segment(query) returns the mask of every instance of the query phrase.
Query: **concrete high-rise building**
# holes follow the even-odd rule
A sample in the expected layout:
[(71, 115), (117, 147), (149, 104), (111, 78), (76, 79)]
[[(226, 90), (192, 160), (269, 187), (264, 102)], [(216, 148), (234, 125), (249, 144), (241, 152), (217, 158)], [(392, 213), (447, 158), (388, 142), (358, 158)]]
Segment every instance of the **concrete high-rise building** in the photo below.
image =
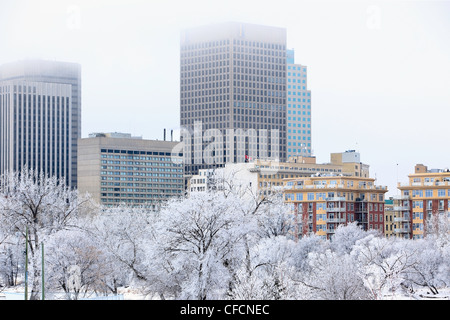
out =
[(77, 187), (77, 142), (81, 134), (81, 65), (74, 63), (39, 60), (25, 60), (10, 63), (0, 66), (0, 174), (10, 171), (20, 170), (25, 165), (36, 170), (43, 171), (47, 174), (65, 178), (67, 185)]
[(269, 158), (281, 161), (286, 161), (286, 30), (282, 28), (234, 22), (229, 22), (187, 29), (181, 33), (180, 76), (180, 126), (191, 133), (192, 140), (183, 136), (186, 175), (197, 174), (199, 170), (215, 167), (223, 167), (227, 162), (236, 163), (245, 162), (247, 158)]
[(287, 116), (286, 126), (287, 132), (287, 157), (299, 155), (306, 156), (312, 155), (312, 147), (311, 132), (312, 128), (311, 115), (311, 93), (307, 85), (307, 67), (303, 65), (294, 63), (294, 50), (287, 50)]
[(92, 133), (88, 138), (79, 139), (78, 166), (78, 190), (82, 193), (88, 192), (97, 203), (109, 207), (118, 205), (122, 203), (133, 206), (145, 206), (155, 209), (163, 202), (172, 197), (182, 196), (184, 192), (184, 187), (182, 155), (173, 153), (174, 148), (180, 142), (155, 140), (147, 140), (124, 133)]

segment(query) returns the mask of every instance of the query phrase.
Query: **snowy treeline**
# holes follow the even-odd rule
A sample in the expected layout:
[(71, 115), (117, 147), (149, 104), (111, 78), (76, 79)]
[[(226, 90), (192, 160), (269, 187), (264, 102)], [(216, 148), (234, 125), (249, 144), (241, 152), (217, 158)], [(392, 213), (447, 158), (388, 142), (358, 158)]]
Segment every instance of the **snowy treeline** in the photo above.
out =
[(219, 190), (192, 194), (187, 198), (169, 200), (158, 212), (123, 205), (115, 208), (100, 208), (92, 204), (87, 197), (82, 197), (54, 179), (23, 170), (20, 174), (12, 174), (2, 177), (0, 197), (0, 288), (19, 286), (23, 282), (25, 237), (28, 236), (30, 298), (40, 299), (41, 285), (41, 244), (45, 249), (45, 290), (65, 292), (65, 299), (78, 299), (91, 292), (110, 294), (125, 286), (139, 289), (150, 298), (169, 299), (384, 299), (393, 295), (414, 296), (417, 289), (424, 288), (435, 294), (450, 285), (450, 236), (447, 216), (428, 222), (431, 227), (423, 240), (387, 239), (378, 233), (364, 231), (354, 223), (337, 228), (332, 242), (314, 236), (296, 238), (296, 219), (291, 215), (280, 194), (275, 193), (262, 199), (231, 183)]

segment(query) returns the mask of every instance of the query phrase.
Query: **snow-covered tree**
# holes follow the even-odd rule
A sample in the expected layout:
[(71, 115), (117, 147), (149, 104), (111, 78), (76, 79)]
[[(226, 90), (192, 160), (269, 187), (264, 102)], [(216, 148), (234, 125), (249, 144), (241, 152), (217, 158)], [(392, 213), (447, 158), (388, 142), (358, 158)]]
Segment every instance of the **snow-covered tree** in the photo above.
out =
[(309, 272), (302, 274), (299, 280), (302, 284), (309, 288), (311, 293), (311, 298), (315, 299), (336, 300), (347, 300), (368, 299), (368, 292), (360, 278), (356, 277), (359, 267), (352, 255), (346, 253), (340, 254), (327, 248), (324, 252), (311, 252), (308, 257), (308, 261), (310, 266)]
[(436, 243), (431, 243), (428, 241), (424, 241), (421, 239), (419, 240), (410, 242), (410, 247), (414, 247), (411, 251), (414, 253), (413, 257), (416, 263), (412, 267), (412, 269), (409, 273), (408, 279), (410, 283), (428, 288), (433, 294), (439, 293), (438, 288), (443, 285), (445, 285), (445, 279), (441, 279), (440, 266), (444, 263), (442, 252), (436, 245)]
[(108, 258), (91, 238), (84, 232), (80, 230), (61, 230), (50, 237), (45, 246), (45, 262), (46, 286), (50, 291), (57, 290), (63, 290), (68, 300), (76, 300), (81, 297), (85, 297), (95, 292), (107, 293), (107, 289), (104, 280), (111, 271), (108, 262)]
[(268, 300), (297, 299), (297, 294), (296, 283), (292, 280), (295, 276), (296, 270), (294, 266), (295, 254), (295, 242), (286, 238), (285, 236), (276, 236), (262, 239), (256, 246), (251, 249), (251, 264), (250, 273), (242, 266), (236, 274), (236, 282), (230, 298), (241, 300)]
[(240, 257), (235, 253), (246, 231), (247, 227), (243, 218), (240, 200), (232, 194), (226, 195), (220, 192), (203, 192), (201, 193), (194, 193), (187, 199), (169, 201), (168, 205), (160, 212), (156, 229), (158, 233), (156, 237), (159, 245), (159, 252), (167, 257), (166, 261), (170, 261), (170, 273), (176, 275), (176, 279), (181, 279), (179, 298), (201, 300), (221, 297), (228, 288), (231, 277), (231, 271), (235, 262)]
[(438, 247), (442, 248), (446, 246), (450, 246), (450, 212), (443, 212), (441, 213), (432, 215), (426, 222), (425, 227), (425, 237), (430, 240), (434, 241)]
[(269, 196), (266, 196), (259, 206), (255, 219), (257, 219), (258, 226), (256, 231), (260, 238), (283, 236), (295, 238), (295, 220), (289, 209), (288, 205), (285, 203), (281, 194), (273, 193)]
[(54, 177), (49, 177), (43, 173), (25, 168), (19, 172), (9, 172), (0, 177), (0, 202), (0, 218), (10, 232), (19, 233), (26, 240), (29, 250), (31, 265), (31, 299), (40, 299), (40, 266), (41, 257), (40, 252), (41, 244), (47, 236), (61, 230), (76, 226), (75, 220), (87, 203), (87, 199), (80, 197), (76, 191), (65, 185), (65, 180)]
[(366, 237), (356, 242), (351, 253), (356, 258), (358, 265), (358, 270), (357, 274), (361, 278), (371, 294), (371, 299), (382, 299), (395, 294), (397, 289), (402, 290), (402, 285), (407, 283), (409, 273), (417, 262), (415, 258), (416, 252), (408, 249), (405, 245), (406, 240), (394, 238), (387, 239), (383, 237), (371, 234)]
[(152, 261), (151, 241), (153, 237), (153, 224), (154, 214), (141, 207), (133, 207), (122, 205), (110, 208), (102, 208), (98, 214), (92, 217), (87, 218), (87, 222), (85, 228), (92, 240), (96, 242), (98, 246), (109, 262), (109, 276), (105, 279), (105, 283), (113, 292), (117, 293), (117, 286), (120, 284), (130, 284), (134, 278), (134, 285), (145, 285), (151, 282), (152, 274), (149, 270), (149, 266)]
[(0, 291), (2, 287), (8, 287), (15, 286), (19, 284), (23, 277), (24, 263), (24, 240), (20, 237), (9, 235), (6, 240), (0, 243)]
[(329, 248), (329, 242), (319, 236), (312, 234), (301, 238), (297, 243), (294, 249), (296, 258), (295, 261), (295, 265), (298, 270), (305, 273), (310, 272), (311, 267), (309, 263), (308, 258), (310, 253), (318, 252), (322, 252)]
[(331, 245), (333, 249), (339, 253), (350, 253), (353, 247), (358, 240), (362, 239), (368, 235), (376, 232), (375, 230), (371, 231), (365, 231), (359, 226), (357, 222), (353, 222), (345, 225), (341, 224), (336, 228)]

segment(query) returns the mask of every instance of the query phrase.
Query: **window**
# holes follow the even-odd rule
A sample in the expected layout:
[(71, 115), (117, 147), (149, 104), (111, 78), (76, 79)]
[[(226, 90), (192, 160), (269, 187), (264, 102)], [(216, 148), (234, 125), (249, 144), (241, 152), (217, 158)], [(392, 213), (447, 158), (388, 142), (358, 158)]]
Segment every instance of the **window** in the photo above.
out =
[(413, 190), (412, 192), (412, 196), (415, 197), (423, 197), (423, 190)]
[(285, 199), (286, 200), (294, 200), (294, 194), (286, 194)]

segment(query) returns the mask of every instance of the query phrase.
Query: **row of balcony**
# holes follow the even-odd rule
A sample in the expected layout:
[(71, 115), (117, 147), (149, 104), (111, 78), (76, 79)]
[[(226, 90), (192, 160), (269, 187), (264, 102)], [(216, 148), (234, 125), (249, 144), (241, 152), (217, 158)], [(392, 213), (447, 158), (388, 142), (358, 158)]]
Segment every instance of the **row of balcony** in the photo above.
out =
[(330, 212), (346, 212), (346, 208), (344, 207), (335, 207), (329, 208), (331, 207), (325, 209), (327, 210), (325, 211)]
[(395, 233), (410, 233), (411, 231), (412, 230), (408, 227), (405, 227), (401, 228), (396, 228), (392, 231)]
[[(346, 208), (344, 207), (335, 207), (331, 208), (327, 208), (324, 210), (322, 211), (329, 212), (346, 212)], [(312, 208), (308, 208), (307, 211), (308, 212), (312, 213), (313, 211), (313, 209)]]
[(450, 186), (450, 181), (436, 181), (432, 182), (421, 182), (403, 183), (398, 183), (398, 186), (401, 187), (406, 187), (425, 186)]
[(408, 217), (394, 217), (394, 222), (410, 222), (410, 218)]
[(346, 188), (355, 189), (360, 190), (358, 189), (375, 190), (387, 190), (387, 186), (370, 186), (366, 185), (362, 186), (346, 186), (343, 184), (325, 184), (321, 185), (300, 185), (286, 186), (285, 190), (286, 189), (337, 189), (335, 188), (341, 189)]
[(409, 211), (410, 209), (410, 207), (408, 206), (393, 206), (393, 211)]

